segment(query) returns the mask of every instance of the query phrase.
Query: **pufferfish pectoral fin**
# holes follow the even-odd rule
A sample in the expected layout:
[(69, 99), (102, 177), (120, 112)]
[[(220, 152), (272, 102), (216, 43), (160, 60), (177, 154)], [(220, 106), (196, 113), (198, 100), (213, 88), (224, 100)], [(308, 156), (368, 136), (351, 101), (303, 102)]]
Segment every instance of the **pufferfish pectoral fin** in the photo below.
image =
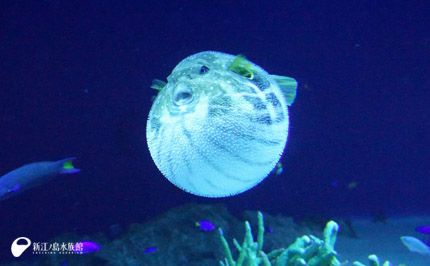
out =
[(160, 91), (165, 87), (167, 83), (161, 80), (155, 79), (152, 82), (151, 87), (152, 89), (156, 89), (156, 90)]
[(228, 69), (229, 70), (236, 73), (237, 74), (252, 80), (254, 78), (254, 74), (252, 70), (252, 63), (248, 61), (244, 55), (240, 54), (236, 56), (234, 60), (231, 64)]
[(296, 97), (297, 92), (298, 82), (293, 78), (288, 77), (284, 76), (275, 75), (271, 75), (271, 76), (278, 84), (285, 96), (287, 101), (287, 105), (290, 106), (292, 105)]

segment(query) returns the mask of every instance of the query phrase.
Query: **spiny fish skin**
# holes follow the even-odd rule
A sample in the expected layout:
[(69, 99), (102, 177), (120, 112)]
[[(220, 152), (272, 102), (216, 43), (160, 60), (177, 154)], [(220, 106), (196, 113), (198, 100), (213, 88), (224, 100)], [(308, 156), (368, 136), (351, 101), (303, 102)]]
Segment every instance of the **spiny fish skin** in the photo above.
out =
[[(287, 141), (289, 122), (287, 101), (275, 79), (260, 67), (244, 59), (247, 66), (232, 71), (233, 64), (238, 57), (218, 52), (206, 51), (187, 57), (176, 66), (163, 87), (159, 86), (159, 91), (149, 114), (147, 126), (147, 142), (152, 157), (156, 165), (169, 181), (189, 193), (206, 197), (227, 197), (243, 192), (253, 187), (264, 179), (278, 163)], [(248, 68), (252, 73), (242, 73), (242, 69), (246, 72)]]

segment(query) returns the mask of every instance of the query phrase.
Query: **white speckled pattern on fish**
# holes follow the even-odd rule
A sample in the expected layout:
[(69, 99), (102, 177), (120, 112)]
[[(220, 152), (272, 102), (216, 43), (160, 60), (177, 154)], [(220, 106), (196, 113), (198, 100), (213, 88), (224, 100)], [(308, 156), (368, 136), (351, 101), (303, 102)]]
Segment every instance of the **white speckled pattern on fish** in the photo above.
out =
[(167, 84), (161, 89), (154, 102), (148, 117), (147, 130), (147, 140), (149, 149), (154, 162), (167, 179), (180, 188), (192, 194), (207, 197), (226, 197), (246, 191), (262, 181), (276, 165), (282, 154), (287, 141), (289, 121), (287, 102), (278, 84), (268, 73), (258, 66), (249, 62), (253, 73), (252, 78), (245, 77), (228, 69), (237, 56), (216, 52), (207, 51), (190, 56), (179, 63), (167, 79)]

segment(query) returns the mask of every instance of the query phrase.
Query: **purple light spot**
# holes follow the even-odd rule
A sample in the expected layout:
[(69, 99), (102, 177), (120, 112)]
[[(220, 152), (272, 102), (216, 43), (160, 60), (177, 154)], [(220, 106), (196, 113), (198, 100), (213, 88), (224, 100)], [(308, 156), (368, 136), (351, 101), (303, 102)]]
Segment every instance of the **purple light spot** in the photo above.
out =
[(157, 250), (157, 249), (154, 245), (153, 247), (149, 247), (143, 250), (143, 253), (147, 254), (156, 252)]

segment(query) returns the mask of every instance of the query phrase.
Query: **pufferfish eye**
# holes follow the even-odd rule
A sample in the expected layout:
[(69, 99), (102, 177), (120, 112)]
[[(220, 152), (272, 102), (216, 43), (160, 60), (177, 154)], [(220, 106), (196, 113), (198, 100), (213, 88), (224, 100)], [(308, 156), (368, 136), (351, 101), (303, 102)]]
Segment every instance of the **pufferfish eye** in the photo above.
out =
[(200, 69), (199, 73), (202, 74), (206, 74), (209, 70), (209, 68), (207, 66), (203, 65)]

